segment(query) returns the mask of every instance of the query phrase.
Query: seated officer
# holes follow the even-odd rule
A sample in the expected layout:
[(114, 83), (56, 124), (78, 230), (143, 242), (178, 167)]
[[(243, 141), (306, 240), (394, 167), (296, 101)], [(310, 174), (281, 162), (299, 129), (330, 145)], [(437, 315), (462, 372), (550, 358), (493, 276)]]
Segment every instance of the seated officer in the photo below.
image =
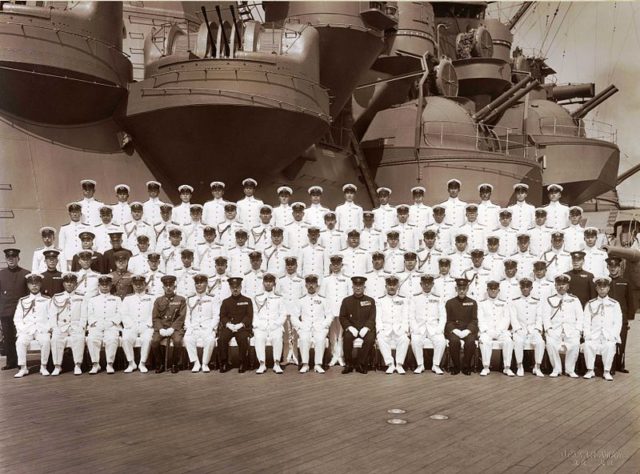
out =
[(447, 317), (447, 322), (445, 326), (445, 336), (449, 341), (450, 354), (452, 359), (453, 367), (451, 372), (453, 376), (459, 373), (461, 368), (460, 359), (460, 355), (461, 341), (464, 341), (464, 357), (462, 363), (462, 372), (466, 375), (471, 375), (471, 361), (476, 349), (476, 341), (478, 330), (478, 307), (476, 301), (466, 296), (470, 282), (462, 277), (456, 280), (456, 286), (457, 296), (447, 301), (445, 305), (445, 309)]
[(343, 330), (343, 352), (346, 365), (341, 373), (347, 374), (352, 372), (354, 367), (352, 356), (353, 343), (356, 338), (362, 338), (363, 342), (355, 368), (360, 373), (366, 374), (369, 355), (375, 341), (376, 304), (372, 297), (364, 295), (364, 285), (367, 278), (360, 276), (351, 277), (353, 293), (342, 300), (339, 315), (339, 320)]
[(153, 325), (152, 314), (155, 295), (148, 293), (146, 280), (144, 275), (136, 274), (131, 279), (133, 285), (134, 293), (125, 297), (121, 305), (121, 316), (123, 328), (122, 335), (122, 346), (129, 365), (124, 371), (126, 373), (132, 373), (136, 368), (134, 356), (134, 347), (137, 337), (141, 338), (140, 362), (137, 367), (141, 373), (147, 373), (146, 363), (150, 348), (151, 339), (153, 335)]
[(579, 352), (580, 338), (583, 325), (583, 309), (578, 298), (568, 293), (571, 276), (564, 274), (555, 276), (555, 283), (556, 293), (541, 301), (543, 324), (546, 336), (547, 350), (553, 369), (549, 377), (558, 377), (562, 372), (562, 364), (559, 352), (563, 344), (566, 348), (565, 365), (566, 373), (573, 378), (579, 377), (575, 372), (575, 366)]
[(598, 296), (587, 303), (584, 309), (584, 350), (586, 366), (588, 370), (583, 378), (589, 379), (594, 376), (594, 366), (596, 354), (600, 352), (602, 356), (604, 371), (603, 378), (608, 381), (613, 381), (610, 371), (616, 351), (616, 343), (620, 343), (620, 334), (623, 322), (622, 311), (618, 301), (608, 296), (612, 280), (608, 277), (599, 277), (594, 279)]
[(497, 281), (492, 280), (487, 283), (487, 298), (481, 301), (478, 305), (478, 321), (480, 345), (482, 356), (483, 369), (479, 375), (484, 376), (489, 375), (493, 342), (498, 341), (501, 345), (504, 366), (503, 373), (511, 377), (515, 375), (510, 368), (513, 351), (513, 341), (509, 327), (518, 328), (518, 323), (512, 309), (511, 302), (499, 299), (500, 285)]
[(231, 295), (222, 301), (220, 309), (220, 329), (218, 337), (220, 372), (224, 373), (230, 370), (228, 363), (228, 348), (230, 339), (235, 337), (239, 350), (239, 356), (240, 362), (239, 373), (244, 373), (248, 365), (248, 358), (249, 338), (251, 334), (253, 315), (253, 307), (251, 299), (241, 294), (241, 290), (242, 278), (236, 277), (231, 277), (227, 279), (230, 289)]
[(270, 273), (266, 273), (263, 278), (263, 292), (255, 296), (253, 300), (253, 330), (255, 338), (255, 348), (257, 357), (260, 365), (256, 372), (258, 374), (263, 374), (266, 370), (266, 346), (267, 340), (271, 341), (272, 345), (274, 362), (273, 371), (277, 374), (283, 374), (279, 361), (282, 355), (283, 337), (284, 323), (290, 311), (285, 307), (284, 300), (281, 296), (274, 291), (276, 280), (276, 276)]
[(443, 299), (432, 291), (434, 284), (434, 275), (421, 275), (421, 292), (413, 295), (410, 311), (411, 345), (418, 366), (413, 372), (418, 374), (424, 372), (424, 342), (427, 338), (432, 344), (434, 349), (433, 356), (432, 371), (439, 376), (443, 374), (440, 365), (446, 344), (443, 332), (446, 321), (446, 315)]
[[(170, 337), (174, 347), (171, 373), (177, 373), (182, 360), (182, 344), (184, 332), (184, 323), (186, 316), (186, 301), (184, 297), (176, 294), (176, 277), (172, 275), (166, 275), (161, 278), (164, 290), (164, 295), (157, 298), (154, 303), (152, 313), (154, 332), (151, 342), (151, 350), (153, 354), (156, 365), (156, 374), (165, 371), (164, 360), (161, 348), (161, 341), (167, 338), (167, 345)], [(170, 348), (167, 346), (166, 351)]]
[(521, 296), (514, 298), (512, 302), (515, 313), (518, 320), (519, 328), (513, 331), (514, 351), (517, 364), (517, 376), (524, 376), (523, 360), (525, 344), (531, 344), (534, 348), (535, 366), (532, 373), (540, 377), (545, 377), (540, 369), (545, 349), (545, 343), (542, 337), (542, 327), (541, 306), (540, 299), (536, 298), (532, 296), (533, 284), (532, 280), (528, 278), (524, 278), (520, 280)]
[(27, 350), (32, 340), (36, 340), (41, 348), (41, 360), (40, 373), (45, 376), (50, 375), (46, 367), (50, 352), (50, 346), (48, 308), (50, 302), (49, 298), (40, 294), (42, 278), (40, 274), (27, 274), (25, 277), (29, 292), (29, 295), (20, 298), (16, 307), (13, 319), (16, 330), (16, 348), (18, 364), (21, 369), (13, 376), (19, 378), (28, 374), (27, 363)]
[(99, 294), (89, 299), (87, 311), (87, 324), (88, 334), (86, 342), (93, 366), (89, 373), (96, 374), (100, 371), (100, 350), (104, 343), (108, 374), (114, 374), (113, 364), (117, 350), (121, 324), (120, 308), (121, 300), (118, 296), (109, 294), (112, 287), (112, 277), (108, 275), (101, 275), (98, 280), (99, 286)]
[[(210, 371), (209, 364), (215, 344), (219, 320), (219, 304), (214, 297), (210, 296), (206, 293), (207, 288), (208, 278), (206, 274), (199, 273), (193, 276), (195, 287), (195, 293), (187, 298), (187, 313), (185, 323), (186, 332), (184, 338), (185, 343), (191, 364), (193, 362), (192, 372), (197, 373), (201, 370), (206, 373)], [(198, 359), (197, 346), (197, 339), (202, 339), (204, 345), (202, 359), (202, 365)]]
[(84, 311), (83, 296), (75, 291), (78, 281), (77, 275), (73, 273), (65, 273), (62, 278), (65, 291), (54, 295), (51, 299), (49, 307), (49, 318), (52, 331), (51, 341), (54, 370), (51, 375), (55, 376), (61, 374), (61, 366), (64, 350), (69, 340), (71, 347), (75, 364), (74, 375), (81, 375), (81, 366), (84, 354), (86, 323), (86, 312)]
[[(406, 374), (403, 365), (409, 345), (409, 313), (410, 303), (408, 299), (398, 294), (399, 278), (392, 275), (386, 278), (386, 294), (377, 300), (378, 309), (376, 313), (376, 320), (377, 342), (385, 363), (388, 367), (386, 373), (392, 375), (395, 371), (399, 374)], [(392, 344), (396, 346), (396, 356), (394, 361), (391, 348)]]

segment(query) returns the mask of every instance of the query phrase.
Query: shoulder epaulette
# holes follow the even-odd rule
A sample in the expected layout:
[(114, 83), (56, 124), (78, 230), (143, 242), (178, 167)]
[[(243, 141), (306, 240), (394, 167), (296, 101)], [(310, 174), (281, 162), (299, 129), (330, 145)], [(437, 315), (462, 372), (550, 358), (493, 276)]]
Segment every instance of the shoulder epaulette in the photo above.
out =
[(521, 299), (521, 297), (515, 297), (517, 298), (513, 298), (512, 301), (515, 301)]
[(596, 298), (594, 298), (588, 301), (588, 303), (589, 303), (593, 302), (597, 300), (597, 296)]

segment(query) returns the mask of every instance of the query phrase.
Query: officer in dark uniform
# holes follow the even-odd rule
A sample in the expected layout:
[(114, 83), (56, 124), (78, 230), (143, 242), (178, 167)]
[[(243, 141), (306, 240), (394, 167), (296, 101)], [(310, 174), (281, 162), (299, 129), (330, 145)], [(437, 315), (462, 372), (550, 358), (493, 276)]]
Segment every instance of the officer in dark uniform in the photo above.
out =
[(123, 233), (120, 231), (112, 231), (108, 233), (112, 247), (112, 248), (104, 252), (103, 259), (103, 269), (104, 273), (110, 273), (116, 271), (116, 265), (115, 254), (121, 251), (128, 252), (129, 258), (132, 256), (132, 252), (128, 249), (122, 248), (122, 237)]
[(374, 344), (376, 335), (375, 323), (376, 319), (376, 305), (374, 299), (364, 294), (364, 286), (367, 278), (360, 276), (351, 277), (353, 294), (343, 299), (340, 307), (339, 320), (343, 330), (343, 352), (346, 365), (342, 371), (343, 374), (351, 373), (354, 367), (352, 356), (353, 344), (356, 338), (360, 337), (363, 341), (355, 368), (357, 372), (367, 374), (368, 359)]
[(621, 258), (616, 256), (609, 256), (606, 260), (611, 280), (610, 288), (608, 296), (619, 302), (622, 311), (623, 319), (620, 337), (622, 342), (617, 344), (616, 363), (616, 370), (623, 373), (629, 372), (625, 367), (625, 356), (627, 336), (629, 328), (628, 320), (634, 318), (636, 308), (633, 296), (633, 284), (629, 281), (621, 276)]
[(51, 298), (56, 294), (64, 291), (62, 276), (61, 272), (57, 270), (59, 251), (54, 249), (43, 252), (47, 268), (46, 272), (42, 272), (41, 294)]
[(220, 310), (220, 327), (218, 340), (220, 367), (220, 372), (224, 373), (230, 370), (228, 362), (228, 348), (230, 339), (235, 337), (239, 350), (239, 356), (240, 362), (239, 373), (243, 373), (248, 367), (248, 358), (249, 340), (251, 333), (253, 318), (253, 308), (251, 299), (241, 294), (241, 286), (242, 278), (238, 277), (232, 277), (227, 280), (231, 291), (231, 296), (223, 300)]
[(7, 264), (7, 268), (0, 270), (0, 320), (6, 357), (6, 363), (1, 370), (8, 370), (18, 368), (16, 349), (16, 329), (13, 320), (14, 315), (19, 299), (29, 294), (26, 277), (31, 272), (19, 266), (19, 259), (20, 249), (9, 248), (4, 250), (5, 257)]
[(161, 342), (164, 339), (169, 339), (173, 342), (172, 373), (178, 373), (182, 360), (182, 345), (187, 306), (185, 298), (175, 293), (176, 285), (176, 277), (171, 275), (166, 275), (161, 278), (164, 290), (164, 295), (157, 298), (154, 303), (152, 313), (154, 333), (151, 340), (151, 350), (153, 354), (156, 365), (156, 373), (160, 373), (165, 370)]
[[(90, 269), (98, 273), (105, 273), (103, 270), (104, 256), (99, 252), (92, 250), (95, 234), (89, 231), (84, 231), (79, 234), (79, 237), (83, 244), (83, 249), (92, 252)], [(80, 270), (80, 268), (78, 253), (72, 257), (71, 271), (76, 272)]]
[(114, 257), (116, 265), (116, 270), (109, 274), (112, 278), (112, 285), (111, 294), (118, 295), (122, 300), (126, 296), (134, 293), (133, 289), (132, 280), (133, 274), (127, 270), (130, 253), (123, 250), (116, 253)]
[(457, 296), (447, 301), (445, 305), (447, 320), (445, 327), (445, 336), (449, 341), (449, 346), (453, 367), (451, 374), (456, 376), (460, 371), (460, 357), (461, 341), (464, 341), (464, 357), (462, 363), (462, 372), (466, 375), (471, 375), (471, 369), (470, 367), (472, 358), (476, 350), (476, 342), (478, 330), (478, 307), (476, 301), (467, 296), (469, 281), (465, 278), (457, 278), (456, 285)]
[(588, 301), (597, 297), (598, 296), (593, 282), (594, 276), (593, 274), (583, 269), (585, 252), (581, 251), (575, 251), (571, 253), (573, 269), (564, 273), (570, 276), (569, 288), (568, 292), (577, 297), (580, 301), (582, 307), (583, 309)]

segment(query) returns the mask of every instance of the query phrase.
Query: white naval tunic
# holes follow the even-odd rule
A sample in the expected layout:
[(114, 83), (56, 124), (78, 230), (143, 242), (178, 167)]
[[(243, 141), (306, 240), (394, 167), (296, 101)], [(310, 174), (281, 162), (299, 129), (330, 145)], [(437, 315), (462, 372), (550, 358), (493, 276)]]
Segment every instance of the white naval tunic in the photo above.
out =
[(355, 229), (359, 231), (363, 228), (363, 208), (360, 206), (352, 202), (346, 202), (337, 206), (335, 210), (336, 216), (336, 229), (341, 230), (348, 233), (349, 230)]
[(109, 294), (100, 293), (89, 300), (87, 312), (87, 321), (88, 335), (86, 343), (93, 363), (98, 363), (100, 359), (100, 350), (104, 342), (107, 364), (113, 364), (118, 344), (118, 340), (121, 323), (121, 316), (120, 311), (121, 301), (119, 297)]
[(467, 203), (463, 201), (456, 197), (457, 198), (449, 198), (445, 201), (439, 204), (445, 208), (445, 215), (444, 222), (451, 225), (455, 227), (460, 227), (464, 224), (465, 220), (465, 216)]
[(569, 222), (569, 207), (557, 201), (555, 202), (551, 202), (543, 208), (547, 211), (547, 216), (546, 225), (550, 227), (555, 230), (560, 230), (568, 226)]
[(49, 313), (49, 320), (52, 330), (51, 343), (52, 357), (54, 365), (61, 365), (64, 351), (68, 341), (71, 346), (74, 362), (76, 364), (82, 363), (85, 343), (86, 313), (83, 309), (84, 305), (84, 300), (83, 296), (72, 292), (70, 293), (65, 291), (56, 294), (51, 298), (48, 309)]
[(215, 228), (220, 222), (225, 220), (225, 216), (224, 207), (228, 202), (222, 198), (217, 199), (215, 198), (204, 203), (203, 209), (202, 222), (210, 226)]
[[(404, 364), (409, 345), (409, 334), (410, 330), (409, 325), (410, 301), (409, 299), (399, 295), (392, 295), (387, 294), (376, 300), (376, 336), (377, 343), (386, 365), (391, 365), (395, 363), (400, 365)], [(396, 348), (395, 361), (392, 355), (392, 347)]]
[(153, 333), (152, 311), (155, 298), (153, 294), (141, 293), (135, 293), (125, 296), (121, 304), (120, 310), (123, 328), (122, 335), (122, 346), (128, 362), (134, 362), (134, 348), (137, 337), (140, 337), (142, 342), (141, 349), (140, 361), (143, 365), (148, 357), (150, 347), (150, 343)]
[(41, 348), (41, 365), (46, 365), (48, 361), (51, 346), (49, 334), (49, 330), (51, 325), (49, 318), (49, 309), (50, 299), (40, 294), (29, 294), (19, 300), (15, 310), (13, 320), (16, 330), (16, 349), (19, 367), (25, 367), (27, 364), (27, 352), (29, 345), (32, 340), (36, 340), (39, 344)]
[(99, 209), (105, 205), (102, 202), (98, 201), (94, 198), (85, 198), (78, 202), (82, 209), (82, 216), (81, 220), (83, 223), (92, 227), (97, 225), (101, 222)]
[(264, 204), (262, 200), (257, 199), (253, 196), (249, 197), (246, 197), (237, 202), (237, 209), (238, 221), (242, 222), (245, 227), (249, 229), (260, 224), (260, 209)]
[(511, 226), (520, 232), (523, 232), (535, 224), (535, 206), (534, 206), (524, 201), (522, 202), (518, 202), (508, 207), (512, 214), (512, 219)]
[(434, 347), (433, 362), (433, 366), (439, 366), (443, 356), (446, 345), (446, 341), (444, 335), (444, 329), (446, 322), (446, 318), (445, 301), (437, 294), (432, 291), (428, 293), (421, 292), (412, 296), (412, 303), (410, 307), (409, 323), (411, 335), (411, 346), (418, 366), (424, 366), (424, 344), (426, 340), (430, 341)]

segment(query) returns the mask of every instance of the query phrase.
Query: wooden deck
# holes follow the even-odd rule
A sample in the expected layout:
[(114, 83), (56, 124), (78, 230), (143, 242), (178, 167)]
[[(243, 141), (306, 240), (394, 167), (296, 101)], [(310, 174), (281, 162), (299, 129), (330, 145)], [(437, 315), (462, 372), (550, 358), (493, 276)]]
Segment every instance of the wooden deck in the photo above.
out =
[[(290, 367), (284, 375), (244, 373), (178, 374), (118, 374), (75, 377), (68, 373), (56, 378), (32, 374), (20, 380), (12, 378), (13, 373), (0, 372), (0, 472), (92, 472), (319, 472), (599, 472), (639, 473), (640, 465), (640, 324), (632, 321), (627, 364), (631, 374), (616, 374), (615, 381), (538, 378), (531, 375), (513, 379), (494, 372), (489, 377), (413, 374), (388, 376), (383, 373), (341, 375), (335, 368), (322, 375), (297, 373)], [(388, 425), (390, 408), (405, 408), (407, 425)], [(431, 420), (432, 414), (447, 414), (448, 420)]]

